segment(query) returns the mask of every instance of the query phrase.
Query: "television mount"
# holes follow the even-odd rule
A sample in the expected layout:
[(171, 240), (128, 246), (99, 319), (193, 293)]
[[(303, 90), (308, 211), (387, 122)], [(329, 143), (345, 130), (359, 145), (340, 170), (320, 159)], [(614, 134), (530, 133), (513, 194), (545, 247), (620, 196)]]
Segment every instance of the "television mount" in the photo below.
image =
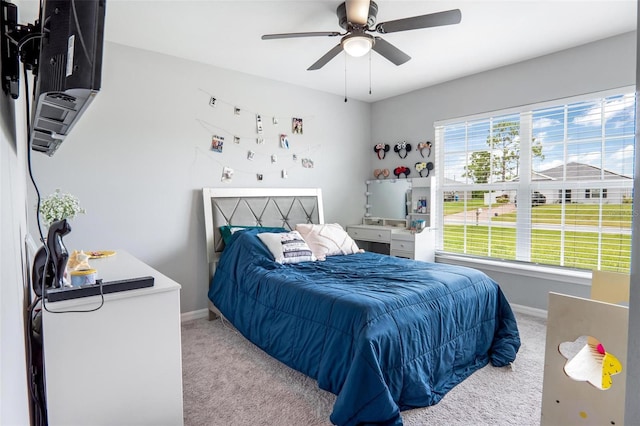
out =
[(40, 43), (31, 42), (40, 38), (44, 35), (36, 30), (40, 27), (38, 19), (34, 24), (21, 25), (17, 21), (17, 17), (18, 13), (17, 6), (7, 1), (2, 0), (0, 3), (0, 35), (1, 43), (0, 52), (2, 63), (2, 88), (5, 94), (9, 94), (14, 99), (19, 98), (19, 61), (23, 62), (26, 69), (30, 70), (35, 74), (37, 73)]
[(29, 95), (33, 101), (30, 111), (31, 121), (28, 144), (33, 150), (52, 156), (99, 92), (101, 83), (105, 12), (106, 0), (40, 0), (40, 9), (35, 24), (18, 25), (18, 8), (8, 0), (0, 0), (0, 51), (2, 88), (7, 97), (17, 99), (19, 95), (20, 60), (23, 64), (24, 75), (30, 69), (33, 74), (33, 93)]

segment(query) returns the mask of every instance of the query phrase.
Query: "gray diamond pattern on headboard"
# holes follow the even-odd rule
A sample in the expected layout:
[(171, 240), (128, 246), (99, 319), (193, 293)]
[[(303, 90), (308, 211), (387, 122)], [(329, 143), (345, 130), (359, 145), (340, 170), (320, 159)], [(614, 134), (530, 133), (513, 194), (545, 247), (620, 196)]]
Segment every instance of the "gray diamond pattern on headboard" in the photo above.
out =
[[(316, 198), (288, 197), (277, 198), (271, 197), (261, 198), (226, 198), (212, 199), (213, 217), (215, 232), (219, 233), (219, 227), (225, 225), (233, 225), (277, 227), (293, 230), (298, 223), (318, 223), (317, 208), (317, 202)], [(216, 238), (217, 243), (216, 251), (221, 251), (224, 247), (221, 239)]]
[[(227, 191), (221, 196), (213, 193), (222, 191), (211, 189), (211, 194), (208, 200), (205, 190), (205, 203), (210, 203), (211, 209), (211, 218), (205, 217), (208, 226), (212, 227), (213, 249), (217, 254), (225, 248), (220, 234), (219, 227), (225, 225), (278, 227), (293, 230), (298, 223), (323, 223), (321, 197), (319, 193), (312, 195), (296, 195), (295, 192), (307, 192), (311, 190), (291, 190), (292, 195), (286, 195), (282, 189), (274, 190), (277, 195), (269, 195), (270, 190), (256, 191), (256, 195), (247, 195), (243, 193), (239, 196), (233, 196)], [(205, 204), (205, 214), (208, 209)]]

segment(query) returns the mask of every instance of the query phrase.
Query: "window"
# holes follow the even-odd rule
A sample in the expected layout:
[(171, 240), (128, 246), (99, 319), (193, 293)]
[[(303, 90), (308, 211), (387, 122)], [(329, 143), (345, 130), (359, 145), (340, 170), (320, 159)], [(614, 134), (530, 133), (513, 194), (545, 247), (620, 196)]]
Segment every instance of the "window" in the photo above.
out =
[(607, 198), (607, 190), (608, 189), (605, 188), (601, 189), (586, 189), (585, 192), (585, 199), (594, 198)]
[(635, 147), (635, 98), (633, 88), (522, 108), (436, 123), (436, 156), (442, 167), (438, 168), (437, 192), (440, 202), (437, 213), (439, 233), (437, 247), (438, 251), (507, 260), (514, 260), (574, 268), (629, 272), (630, 262), (634, 151)]

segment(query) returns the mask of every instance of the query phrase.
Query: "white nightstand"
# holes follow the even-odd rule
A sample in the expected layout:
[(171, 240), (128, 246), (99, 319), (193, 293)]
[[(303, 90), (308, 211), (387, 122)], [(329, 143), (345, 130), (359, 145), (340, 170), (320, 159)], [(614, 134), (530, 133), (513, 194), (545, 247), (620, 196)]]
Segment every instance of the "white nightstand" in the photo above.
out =
[[(117, 255), (108, 258), (91, 260), (91, 264), (105, 282), (145, 276), (154, 276), (154, 287), (106, 294), (103, 307), (94, 312), (80, 313), (54, 313), (43, 310), (43, 334), (47, 405), (49, 425), (183, 425), (180, 317), (180, 285), (122, 250), (117, 250)], [(50, 311), (88, 310), (100, 306), (100, 295), (45, 304)]]

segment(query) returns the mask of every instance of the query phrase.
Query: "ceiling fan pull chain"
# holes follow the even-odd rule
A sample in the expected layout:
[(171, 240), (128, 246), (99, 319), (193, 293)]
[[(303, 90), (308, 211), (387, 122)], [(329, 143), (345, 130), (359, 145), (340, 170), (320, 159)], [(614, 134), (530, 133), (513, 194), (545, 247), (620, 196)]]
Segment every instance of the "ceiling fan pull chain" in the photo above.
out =
[(371, 68), (371, 51), (369, 51), (369, 94), (370, 96), (372, 92), (371, 87), (371, 83), (372, 79), (371, 77), (372, 73)]
[(344, 57), (345, 61), (344, 62), (344, 81), (345, 87), (344, 91), (345, 95), (344, 101), (346, 104), (347, 100), (347, 56), (345, 52)]

